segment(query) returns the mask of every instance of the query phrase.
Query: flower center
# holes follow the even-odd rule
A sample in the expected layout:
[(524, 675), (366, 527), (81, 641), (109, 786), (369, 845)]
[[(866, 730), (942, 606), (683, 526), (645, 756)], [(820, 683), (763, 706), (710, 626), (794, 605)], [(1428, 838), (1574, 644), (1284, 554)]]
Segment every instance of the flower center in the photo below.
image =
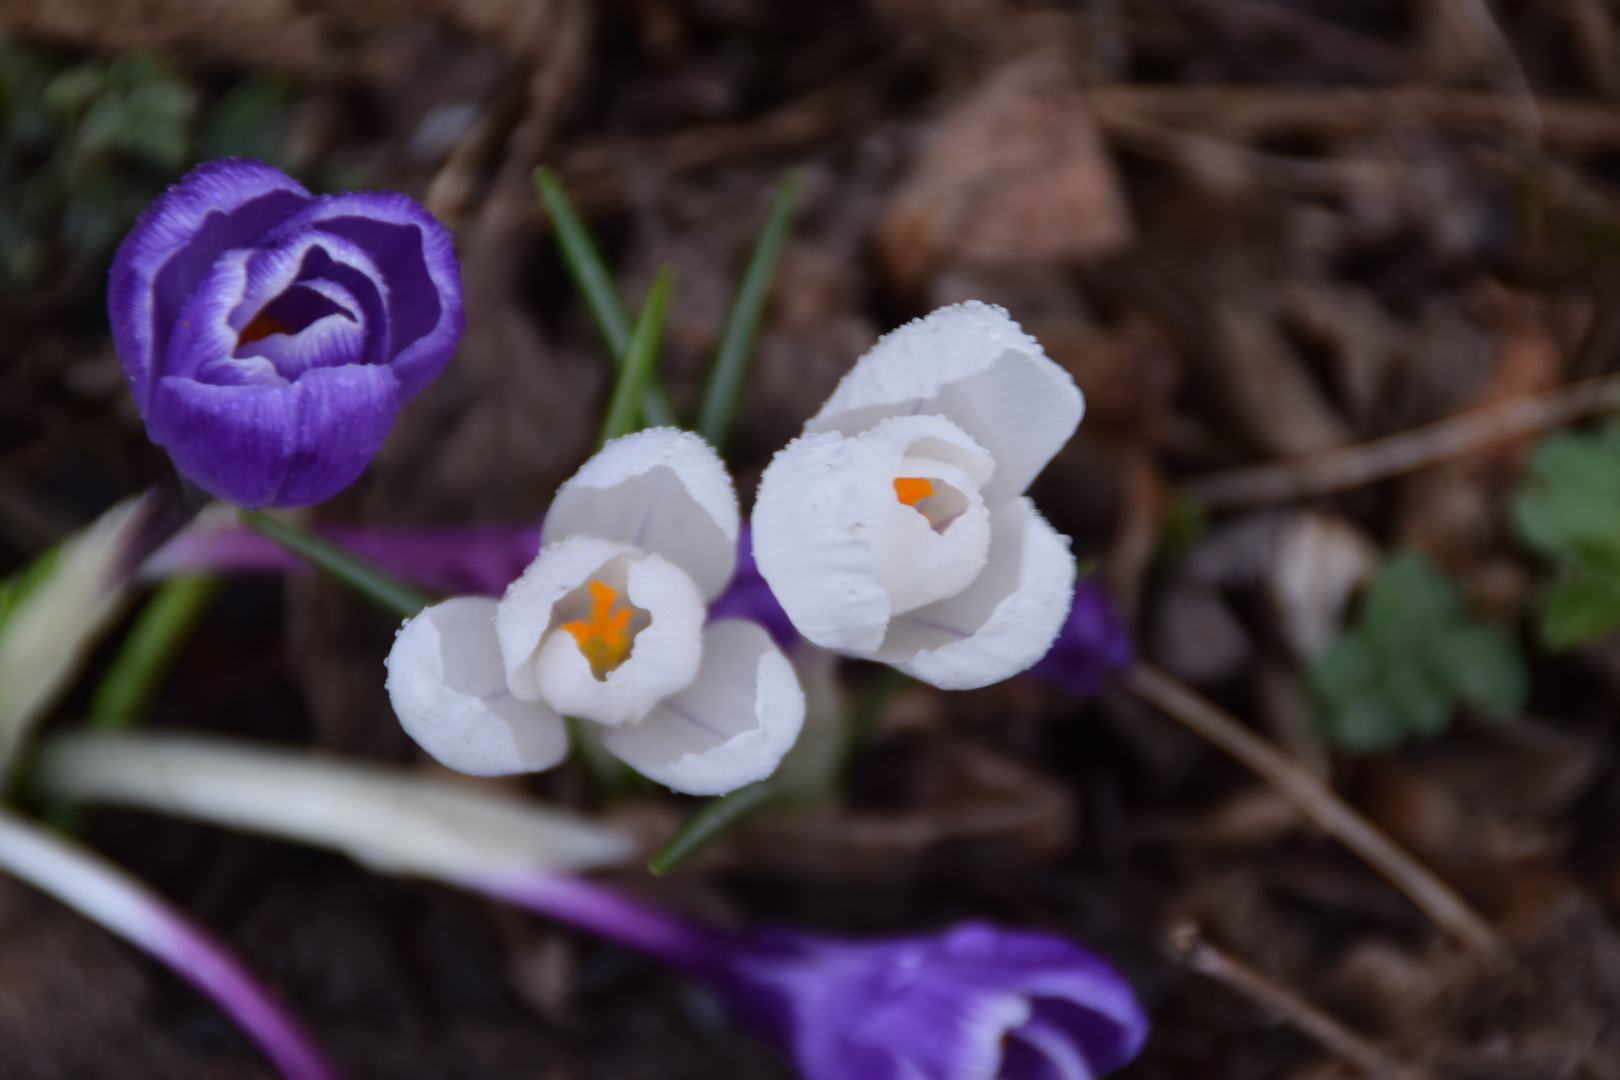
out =
[(294, 332), (292, 328), (266, 311), (262, 309), (239, 333), (237, 347), (265, 338), (273, 334), (290, 334)]
[(633, 613), (629, 606), (613, 609), (619, 592), (601, 581), (589, 581), (588, 586), (591, 597), (591, 609), (588, 618), (563, 623), (561, 628), (573, 636), (581, 652), (590, 664), (596, 679), (602, 680), (628, 657), (634, 639), (628, 627)]
[(967, 507), (969, 502), (963, 494), (947, 483), (931, 478), (901, 476), (893, 480), (897, 499), (901, 504), (912, 507), (927, 520), (935, 533), (942, 533)]

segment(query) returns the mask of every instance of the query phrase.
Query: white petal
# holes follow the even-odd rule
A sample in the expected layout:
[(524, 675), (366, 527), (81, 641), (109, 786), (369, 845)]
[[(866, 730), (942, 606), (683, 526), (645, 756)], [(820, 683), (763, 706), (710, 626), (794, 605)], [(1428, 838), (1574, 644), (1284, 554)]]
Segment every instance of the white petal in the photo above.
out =
[(797, 738), (804, 719), (805, 697), (791, 665), (762, 627), (748, 620), (720, 619), (706, 628), (703, 667), (691, 685), (664, 702), (639, 723), (606, 731), (603, 745), (643, 774), (678, 791), (696, 795), (719, 795), (770, 775)]
[(777, 453), (761, 478), (751, 523), (753, 551), (760, 572), (800, 634), (820, 646), (867, 656), (881, 646), (890, 616), (890, 599), (883, 587), (876, 554), (856, 528), (862, 517), (864, 500), (856, 483), (858, 443), (831, 432), (797, 438)]
[(1057, 533), (1034, 509), (1028, 499), (1020, 498), (996, 510), (992, 519), (993, 537), (987, 567), (973, 585), (958, 595), (896, 618), (877, 658), (894, 664), (903, 671), (943, 689), (971, 689), (1003, 680), (1028, 668), (1048, 652), (1067, 615), (1076, 569), (1067, 538)]
[[(857, 465), (851, 481), (859, 486), (859, 510), (852, 528), (875, 552), (881, 582), (889, 597), (891, 617), (958, 594), (975, 580), (984, 566), (990, 542), (990, 516), (978, 489), (977, 476), (988, 476), (993, 467), (970, 440), (946, 420), (936, 417), (909, 417), (886, 420), (857, 437), (852, 460)], [(901, 502), (895, 484), (898, 477), (929, 479), (935, 484), (936, 497), (955, 499), (954, 515), (941, 530), (924, 514), (927, 499), (912, 506)], [(957, 442), (933, 435), (898, 434), (919, 427), (954, 434)], [(971, 473), (954, 461), (977, 467)]]
[(461, 597), (432, 606), (404, 624), (387, 659), (387, 691), (404, 729), (419, 745), (441, 763), (460, 772), (485, 776), (538, 771), (557, 764), (567, 752), (567, 733), (561, 718), (544, 705), (517, 700), (508, 690), (494, 627), (496, 602), (487, 598)]
[(508, 684), (514, 696), (527, 701), (540, 701), (540, 692), (535, 679), (534, 660), (545, 636), (552, 628), (553, 609), (559, 600), (587, 581), (599, 568), (617, 556), (637, 556), (641, 553), (631, 545), (593, 538), (573, 537), (544, 548), (522, 575), (507, 588), (496, 612), (495, 627)]
[(1068, 372), (1045, 356), (1041, 346), (1000, 308), (974, 301), (941, 309), (889, 333), (855, 364), (817, 415), (806, 426), (806, 433), (839, 431), (851, 436), (892, 415), (937, 414), (946, 416), (985, 449), (995, 461), (996, 474), (982, 493), (992, 507), (1021, 492), (1076, 430), (1084, 410), (1083, 399)]
[(558, 712), (611, 726), (635, 722), (647, 716), (662, 699), (687, 687), (697, 676), (703, 656), (703, 626), (707, 612), (701, 593), (684, 571), (656, 554), (629, 561), (626, 593), (631, 604), (650, 613), (652, 622), (636, 634), (628, 657), (599, 680), (571, 633), (555, 629), (542, 643), (535, 664), (535, 679), (543, 699)]
[(737, 499), (730, 477), (718, 454), (700, 436), (671, 428), (647, 429), (613, 441), (596, 454), (560, 489), (547, 514), (542, 535), (542, 545), (576, 535), (619, 541), (661, 555), (688, 573), (710, 601), (724, 589), (734, 573), (739, 519)]

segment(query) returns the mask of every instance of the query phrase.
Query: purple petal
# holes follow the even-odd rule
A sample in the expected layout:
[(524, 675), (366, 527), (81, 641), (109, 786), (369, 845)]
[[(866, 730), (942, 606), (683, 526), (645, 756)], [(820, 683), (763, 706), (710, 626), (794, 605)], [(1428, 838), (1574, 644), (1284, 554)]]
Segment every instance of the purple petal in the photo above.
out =
[(386, 437), (399, 403), (399, 384), (387, 367), (351, 365), (310, 370), (289, 386), (218, 386), (168, 376), (159, 380), (148, 422), (149, 436), (168, 450), (179, 470), (214, 496), (244, 508), (308, 505), (331, 496), (358, 477)]
[(158, 366), (167, 351), (169, 334), (182, 305), (222, 252), (246, 245), (312, 201), (309, 193), (292, 179), (259, 162), (227, 158), (196, 167), (149, 207), (120, 245), (110, 272), (108, 306), (115, 346), (127, 381), (144, 416), (149, 406)]
[(746, 522), (740, 529), (737, 544), (737, 567), (731, 582), (723, 593), (710, 605), (709, 620), (727, 617), (745, 618), (762, 624), (784, 650), (791, 648), (798, 640), (799, 636), (788, 616), (758, 570), (752, 553), (751, 528)]
[(1096, 581), (1088, 576), (1077, 583), (1069, 613), (1052, 647), (1045, 656), (1028, 670), (1030, 674), (1083, 696), (1097, 694), (1110, 672), (1128, 667), (1135, 661), (1128, 628)]
[(387, 283), (390, 342), (387, 354), (402, 387), (401, 400), (408, 400), (439, 373), (452, 354), (464, 327), (460, 273), (450, 235), (428, 212), (407, 196), (392, 192), (355, 192), (321, 197), (285, 223), (280, 232), (308, 227), (345, 239), (368, 253)]

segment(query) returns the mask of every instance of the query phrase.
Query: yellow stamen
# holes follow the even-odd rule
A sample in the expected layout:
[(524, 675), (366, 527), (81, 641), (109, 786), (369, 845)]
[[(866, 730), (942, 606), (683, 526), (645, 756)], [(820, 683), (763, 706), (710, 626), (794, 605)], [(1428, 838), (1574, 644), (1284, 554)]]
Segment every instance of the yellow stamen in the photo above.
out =
[(564, 623), (561, 628), (573, 635), (581, 652), (589, 662), (596, 677), (600, 679), (625, 660), (631, 645), (631, 636), (626, 630), (633, 611), (626, 607), (613, 612), (612, 608), (619, 595), (615, 589), (598, 581), (592, 581), (587, 584), (592, 597), (591, 613), (588, 619)]
[(914, 477), (897, 477), (893, 482), (898, 500), (904, 505), (915, 506), (921, 500), (935, 494), (934, 489), (930, 480), (926, 478)]

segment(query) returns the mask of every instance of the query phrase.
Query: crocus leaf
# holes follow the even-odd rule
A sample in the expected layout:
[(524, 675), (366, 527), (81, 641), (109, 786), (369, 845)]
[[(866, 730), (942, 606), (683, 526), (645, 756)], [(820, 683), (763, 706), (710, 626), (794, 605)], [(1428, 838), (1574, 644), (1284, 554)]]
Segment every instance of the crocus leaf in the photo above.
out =
[[(598, 248), (554, 172), (542, 165), (535, 170), (533, 178), (540, 199), (552, 220), (558, 245), (569, 274), (580, 291), (617, 368), (623, 369), (632, 334), (631, 320)], [(672, 426), (677, 424), (676, 416), (661, 388), (655, 382), (644, 391), (642, 413), (648, 424), (655, 426)]]
[(434, 602), (431, 596), (349, 551), (340, 545), (293, 524), (260, 511), (243, 511), (240, 516), (244, 525), (347, 585), (382, 607), (405, 618), (412, 617)]
[(600, 437), (599, 446), (639, 429), (642, 423), (644, 391), (654, 370), (672, 283), (672, 274), (666, 266), (658, 272), (644, 302), (625, 354), (625, 364), (621, 367)]
[(779, 258), (788, 236), (797, 199), (798, 175), (790, 172), (778, 185), (775, 197), (736, 293), (709, 375), (698, 421), (698, 432), (712, 445), (723, 450), (735, 412), (759, 326)]
[(672, 837), (654, 854), (647, 866), (654, 875), (664, 875), (685, 862), (763, 807), (781, 797), (783, 793), (772, 778), (755, 782), (718, 797), (707, 800), (685, 820)]
[(92, 697), (87, 725), (96, 730), (114, 730), (126, 727), (144, 714), (152, 698), (219, 590), (221, 579), (211, 574), (188, 574), (172, 578), (162, 584), (143, 607)]
[(1325, 740), (1346, 751), (1367, 752), (1392, 748), (1411, 738), (1432, 738), (1446, 731), (1458, 704), (1467, 704), (1491, 719), (1508, 719), (1522, 707), (1529, 688), (1525, 662), (1514, 642), (1503, 631), (1471, 619), (1463, 596), (1432, 561), (1414, 552), (1400, 552), (1387, 560), (1363, 600), (1355, 623), (1336, 637), (1310, 671), (1310, 686), (1317, 705), (1317, 724)]

